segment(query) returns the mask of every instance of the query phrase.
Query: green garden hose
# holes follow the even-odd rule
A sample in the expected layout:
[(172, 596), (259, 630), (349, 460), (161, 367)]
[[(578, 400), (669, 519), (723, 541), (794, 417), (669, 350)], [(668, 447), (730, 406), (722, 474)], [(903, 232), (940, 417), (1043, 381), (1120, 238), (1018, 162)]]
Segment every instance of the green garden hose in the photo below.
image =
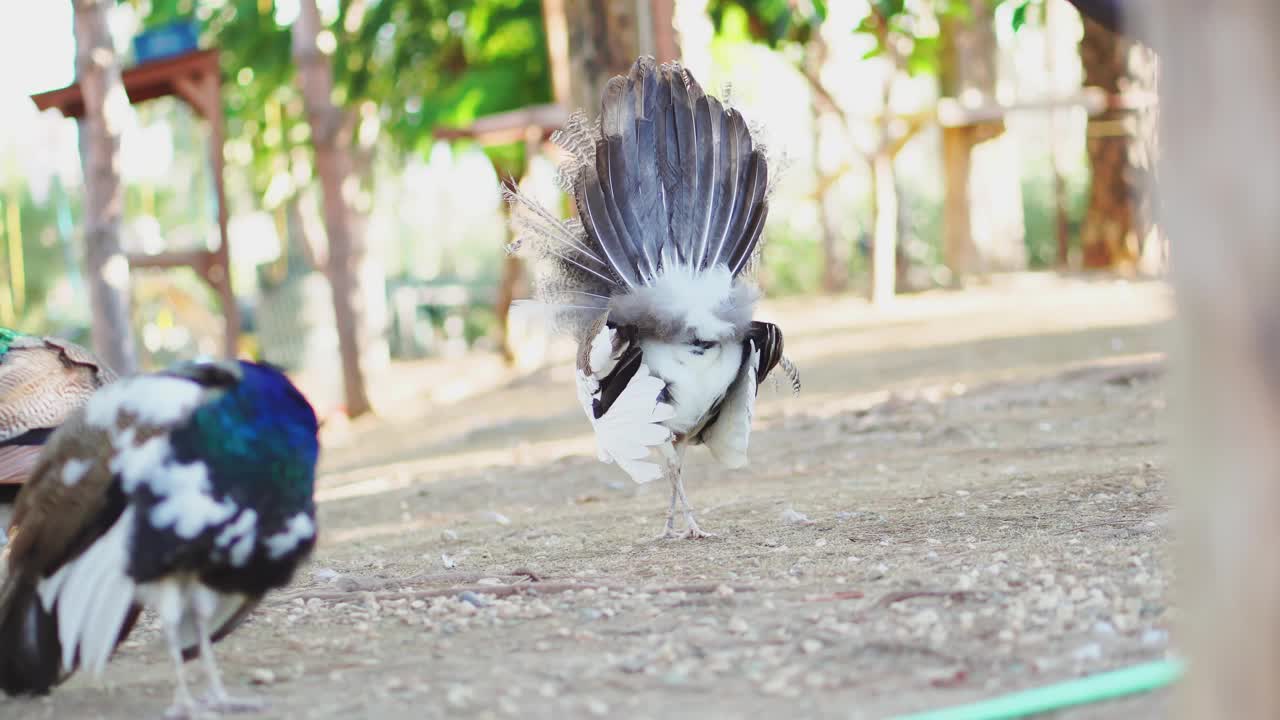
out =
[(1034, 689), (1014, 693), (978, 702), (898, 717), (894, 720), (1009, 720), (1028, 717), (1037, 714), (1153, 690), (1169, 685), (1182, 673), (1182, 663), (1175, 660), (1160, 660)]

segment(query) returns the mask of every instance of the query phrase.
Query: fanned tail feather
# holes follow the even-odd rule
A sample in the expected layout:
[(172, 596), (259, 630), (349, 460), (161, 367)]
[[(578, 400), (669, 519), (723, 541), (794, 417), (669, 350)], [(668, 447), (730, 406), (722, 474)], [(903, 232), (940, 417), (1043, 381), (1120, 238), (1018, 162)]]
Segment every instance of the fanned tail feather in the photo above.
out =
[(547, 305), (580, 315), (582, 308), (607, 307), (609, 298), (652, 284), (654, 278), (675, 264), (701, 273), (724, 265), (734, 278), (751, 270), (759, 249), (772, 189), (765, 152), (753, 129), (739, 112), (704, 92), (696, 80), (678, 63), (659, 64), (644, 56), (635, 62), (627, 75), (613, 77), (605, 88), (598, 121), (590, 123), (582, 112), (575, 113), (552, 138), (567, 154), (558, 171), (558, 184), (572, 195), (581, 223), (561, 221), (516, 190), (508, 192), (517, 239), (508, 249), (538, 260), (536, 298)]

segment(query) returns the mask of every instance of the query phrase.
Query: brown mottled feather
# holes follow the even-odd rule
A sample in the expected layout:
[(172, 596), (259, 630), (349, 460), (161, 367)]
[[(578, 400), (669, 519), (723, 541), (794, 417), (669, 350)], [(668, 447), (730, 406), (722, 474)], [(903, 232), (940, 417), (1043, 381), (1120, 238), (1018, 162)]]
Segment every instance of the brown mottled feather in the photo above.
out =
[[(48, 575), (72, 555), (78, 554), (91, 538), (82, 538), (85, 529), (105, 506), (112, 477), (109, 467), (112, 445), (106, 430), (87, 424), (83, 407), (75, 410), (45, 446), (45, 450), (16, 499), (10, 527), (7, 551), (8, 568), (11, 573), (23, 572), (38, 576)], [(74, 485), (68, 485), (61, 479), (67, 460), (91, 460), (91, 466)]]
[(115, 380), (116, 376), (88, 351), (72, 343), (57, 338), (22, 336), (13, 341), (7, 352), (0, 356), (0, 441), (8, 440), (34, 429), (58, 427), (73, 410), (83, 405), (98, 388)]
[(9, 446), (0, 448), (0, 485), (20, 483), (24, 482), (39, 458), (41, 448), (37, 446)]

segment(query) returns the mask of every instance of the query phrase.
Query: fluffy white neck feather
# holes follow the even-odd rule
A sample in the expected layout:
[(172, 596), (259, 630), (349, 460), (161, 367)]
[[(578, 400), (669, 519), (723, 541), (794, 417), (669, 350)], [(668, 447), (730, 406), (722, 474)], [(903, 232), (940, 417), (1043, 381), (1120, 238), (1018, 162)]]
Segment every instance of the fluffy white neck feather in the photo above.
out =
[(720, 265), (702, 272), (678, 265), (670, 265), (654, 278), (652, 284), (633, 292), (638, 295), (645, 294), (655, 313), (660, 315), (683, 316), (686, 324), (698, 339), (717, 340), (733, 331), (733, 325), (716, 314), (715, 310), (731, 297), (733, 290), (733, 276), (726, 266)]

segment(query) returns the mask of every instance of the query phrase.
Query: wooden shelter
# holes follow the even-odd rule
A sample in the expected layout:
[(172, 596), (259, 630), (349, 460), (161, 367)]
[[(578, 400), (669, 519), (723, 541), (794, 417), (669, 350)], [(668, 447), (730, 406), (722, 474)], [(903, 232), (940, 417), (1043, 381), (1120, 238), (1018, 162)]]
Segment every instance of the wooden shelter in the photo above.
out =
[[(167, 268), (190, 267), (218, 293), (225, 321), (224, 352), (229, 358), (237, 355), (240, 320), (231, 284), (229, 255), (228, 218), (224, 180), (224, 160), (225, 120), (221, 97), (221, 78), (218, 49), (207, 49), (188, 52), (140, 64), (122, 72), (122, 81), (131, 105), (166, 96), (175, 96), (186, 102), (210, 127), (210, 159), (216, 196), (219, 243), (215, 249), (165, 252), (152, 255), (129, 254), (128, 259), (132, 268)], [(68, 118), (82, 118), (85, 108), (79, 83), (63, 88), (34, 95), (32, 99), (40, 110), (55, 108)]]

